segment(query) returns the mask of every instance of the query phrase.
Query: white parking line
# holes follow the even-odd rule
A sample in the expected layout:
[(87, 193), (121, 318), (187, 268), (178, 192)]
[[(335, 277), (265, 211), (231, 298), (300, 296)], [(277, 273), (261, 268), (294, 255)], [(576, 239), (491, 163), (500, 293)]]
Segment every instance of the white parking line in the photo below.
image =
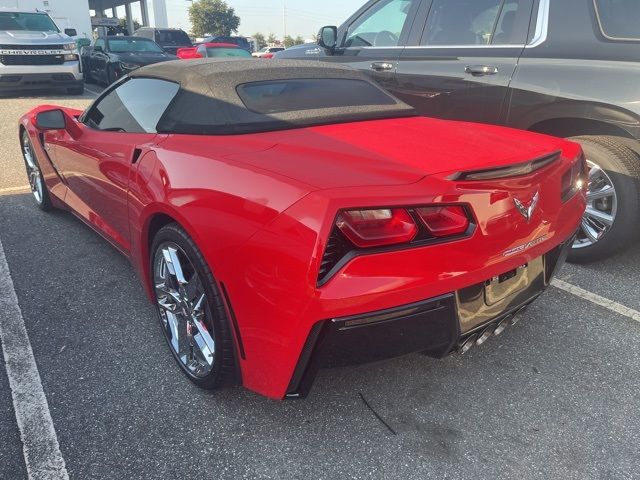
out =
[(0, 313), (0, 336), (7, 374), (12, 395), (14, 410), (23, 445), (23, 453), (29, 478), (35, 480), (65, 480), (69, 478), (61, 452), (33, 353), (27, 333), (2, 245), (0, 240)]
[(100, 94), (100, 92), (97, 92), (85, 86), (85, 91), (86, 91), (96, 96), (99, 96)]
[(554, 279), (551, 284), (555, 287), (590, 302), (603, 307), (615, 313), (622, 315), (638, 322), (640, 322), (640, 312), (616, 302), (581, 288), (559, 279)]

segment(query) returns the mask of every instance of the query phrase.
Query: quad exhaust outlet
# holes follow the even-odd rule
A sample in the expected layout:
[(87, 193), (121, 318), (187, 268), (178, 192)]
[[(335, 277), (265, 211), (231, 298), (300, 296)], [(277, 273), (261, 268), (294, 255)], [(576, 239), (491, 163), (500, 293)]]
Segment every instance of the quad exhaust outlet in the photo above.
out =
[(479, 346), (486, 342), (490, 337), (500, 335), (510, 325), (516, 325), (520, 320), (524, 311), (527, 307), (527, 304), (517, 310), (515, 313), (507, 315), (500, 320), (492, 323), (484, 327), (479, 333), (475, 333), (465, 338), (459, 343), (457, 351), (461, 354), (465, 354), (475, 345)]

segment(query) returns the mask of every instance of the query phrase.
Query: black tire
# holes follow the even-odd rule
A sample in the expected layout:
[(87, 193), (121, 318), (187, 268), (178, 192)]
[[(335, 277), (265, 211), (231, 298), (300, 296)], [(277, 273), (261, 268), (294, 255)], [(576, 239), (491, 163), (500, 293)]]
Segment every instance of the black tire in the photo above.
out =
[(157, 250), (163, 243), (172, 242), (178, 245), (186, 255), (202, 281), (211, 314), (204, 317), (207, 328), (214, 333), (215, 354), (213, 368), (206, 376), (200, 377), (193, 375), (182, 362), (172, 347), (164, 326), (157, 300), (155, 289), (153, 295), (158, 318), (165, 338), (169, 348), (181, 369), (193, 383), (203, 389), (212, 390), (225, 386), (234, 385), (238, 383), (234, 342), (231, 332), (231, 327), (224, 301), (211, 271), (198, 247), (183, 229), (177, 223), (170, 223), (160, 229), (154, 238), (151, 250), (151, 278), (154, 279), (154, 258)]
[(609, 136), (580, 136), (569, 139), (581, 144), (587, 159), (600, 167), (611, 179), (617, 195), (617, 209), (613, 226), (594, 244), (580, 248), (573, 248), (569, 255), (568, 261), (576, 263), (586, 263), (602, 259), (623, 251), (632, 244), (640, 239), (640, 156), (626, 145), (626, 139)]
[(84, 94), (84, 84), (78, 85), (80, 86), (69, 88), (67, 89), (68, 93), (72, 95), (80, 95)]
[(92, 84), (96, 83), (95, 80), (88, 69), (85, 68), (84, 71), (84, 80), (86, 84)]
[(116, 81), (116, 76), (113, 68), (111, 65), (107, 65), (106, 70), (106, 87), (110, 86), (112, 84)]
[(30, 168), (25, 152), (25, 142), (27, 143), (31, 153), (31, 158), (36, 169), (39, 174), (39, 182), (41, 182), (41, 193), (40, 200), (34, 193), (34, 198), (39, 208), (44, 211), (51, 211), (53, 208), (48, 190), (40, 168), (38, 159), (33, 149), (32, 143), (25, 129), (21, 129), (20, 136), (21, 151), (27, 172), (28, 180)]

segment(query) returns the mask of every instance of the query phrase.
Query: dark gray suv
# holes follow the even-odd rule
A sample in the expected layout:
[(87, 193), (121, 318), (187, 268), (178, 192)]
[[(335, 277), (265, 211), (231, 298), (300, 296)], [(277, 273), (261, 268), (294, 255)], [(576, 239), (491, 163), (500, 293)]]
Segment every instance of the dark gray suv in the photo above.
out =
[(275, 58), (304, 58), (341, 62), (366, 71), (391, 92), (416, 108), (420, 114), (450, 119), (499, 124), (573, 139), (582, 144), (590, 165), (588, 208), (570, 258), (575, 261), (595, 260), (619, 251), (640, 238), (640, 0), (371, 0), (339, 27), (323, 27), (319, 35), (319, 45), (308, 45), (278, 53)]

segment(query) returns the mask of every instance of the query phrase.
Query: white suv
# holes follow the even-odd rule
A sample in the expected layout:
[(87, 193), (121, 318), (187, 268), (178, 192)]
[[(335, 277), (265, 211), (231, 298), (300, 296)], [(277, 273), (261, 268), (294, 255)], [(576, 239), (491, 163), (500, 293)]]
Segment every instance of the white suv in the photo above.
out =
[(74, 29), (66, 29), (63, 34), (46, 12), (0, 9), (0, 91), (5, 90), (39, 89), (44, 88), (65, 88), (69, 93), (79, 95), (84, 92), (84, 85), (77, 45), (72, 36), (77, 35)]

